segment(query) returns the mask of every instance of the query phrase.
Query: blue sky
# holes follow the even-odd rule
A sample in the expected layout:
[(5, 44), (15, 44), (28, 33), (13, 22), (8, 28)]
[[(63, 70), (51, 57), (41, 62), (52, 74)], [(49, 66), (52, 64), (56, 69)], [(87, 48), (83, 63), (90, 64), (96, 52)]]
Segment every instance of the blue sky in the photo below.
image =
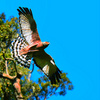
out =
[[(50, 54), (54, 59), (58, 67), (65, 72), (67, 72), (69, 78), (72, 82), (75, 88), (71, 91), (67, 91), (67, 92), (66, 96), (53, 96), (49, 99), (47, 100), (52, 100), (56, 99), (61, 100), (61, 99), (72, 100), (100, 100), (100, 60), (100, 34), (99, 36), (100, 30), (100, 4), (99, 0), (15, 0), (0, 0), (0, 13), (4, 12), (5, 13), (7, 18), (9, 18), (9, 16), (17, 16), (18, 18), (18, 13), (16, 9), (20, 6), (23, 7), (27, 7), (32, 9), (33, 14), (34, 18), (36, 21), (38, 29), (39, 34), (42, 41), (49, 41), (50, 43), (49, 47), (45, 51)], [(37, 73), (38, 72), (34, 71), (32, 77), (33, 79), (36, 78)], [(35, 69), (36, 71), (36, 66)]]

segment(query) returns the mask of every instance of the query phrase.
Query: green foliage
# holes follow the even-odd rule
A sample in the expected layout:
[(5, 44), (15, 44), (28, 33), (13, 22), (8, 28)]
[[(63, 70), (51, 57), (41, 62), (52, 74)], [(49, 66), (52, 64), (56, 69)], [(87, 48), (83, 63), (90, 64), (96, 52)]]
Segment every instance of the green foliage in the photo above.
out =
[(66, 93), (66, 92), (68, 89), (71, 90), (73, 89), (73, 86), (69, 79), (68, 79), (66, 75), (67, 75), (66, 73), (62, 73), (61, 75), (61, 79), (62, 78), (60, 83), (54, 84), (52, 86), (49, 80), (46, 76), (42, 74), (40, 78), (38, 78), (38, 83), (37, 83), (33, 81), (29, 81), (28, 82), (27, 77), (25, 81), (23, 79), (21, 85), (22, 83), (22, 92), (24, 96), (25, 99), (39, 100), (40, 99), (45, 100), (49, 98), (53, 95), (60, 95), (64, 96)]
[[(0, 13), (0, 73), (4, 73), (2, 72), (6, 73), (5, 66), (5, 58), (11, 58), (11, 55), (10, 46), (13, 39), (14, 38), (16, 38), (18, 33), (18, 19), (15, 17), (10, 18), (9, 20), (5, 20), (5, 16), (3, 12), (1, 15)], [(8, 95), (9, 97), (9, 99), (8, 100), (12, 98), (15, 98), (14, 93), (14, 89), (12, 83), (11, 84), (10, 80), (2, 78), (0, 78), (0, 97), (3, 98), (4, 98), (5, 94), (7, 98)], [(15, 69), (13, 63), (14, 62), (9, 61), (8, 64), (9, 74), (13, 76), (13, 75), (17, 74), (15, 73)]]
[[(20, 64), (17, 64), (17, 70), (22, 73), (21, 86), (22, 93), (25, 99), (34, 100), (45, 99), (45, 100), (49, 98), (53, 95), (63, 95), (63, 97), (66, 93), (66, 92), (68, 89), (71, 90), (73, 89), (73, 85), (72, 84), (66, 75), (68, 74), (62, 72), (61, 77), (62, 78), (60, 83), (51, 85), (51, 84), (49, 80), (45, 75), (41, 75), (40, 79), (39, 77), (38, 79), (38, 83), (32, 80), (31, 81), (29, 80), (28, 79), (30, 71), (28, 68), (21, 67)], [(0, 73), (2, 72), (6, 73), (5, 67), (5, 58), (11, 58), (11, 52), (10, 48), (12, 40), (18, 36), (19, 27), (18, 24), (18, 18), (14, 17), (13, 17), (8, 20), (5, 19), (5, 16), (3, 12), (1, 15), (0, 13)], [(1, 78), (0, 79), (0, 95), (1, 99), (4, 99), (4, 95), (5, 96), (10, 100), (14, 99), (15, 100), (15, 97), (13, 85), (11, 81), (7, 79)], [(12, 76), (16, 75), (16, 71), (14, 67), (14, 63), (12, 61), (8, 61), (7, 66), (8, 64), (9, 74)], [(40, 71), (39, 72), (40, 74)]]
[[(10, 47), (9, 49), (12, 39), (14, 38), (18, 35), (15, 34), (17, 34), (18, 26), (18, 19), (15, 17), (10, 18), (9, 20), (5, 20), (5, 16), (3, 12), (1, 15), (0, 13), (0, 73), (1, 73), (5, 72), (6, 74), (5, 65), (5, 58), (11, 58), (11, 54)], [(0, 97), (3, 98), (4, 98), (5, 94), (7, 97), (7, 95), (12, 98), (15, 98), (13, 93), (14, 91), (12, 84), (10, 81), (10, 80), (2, 78), (0, 78)], [(9, 73), (12, 75), (16, 74), (13, 72), (15, 72), (12, 62), (8, 62), (8, 65)]]

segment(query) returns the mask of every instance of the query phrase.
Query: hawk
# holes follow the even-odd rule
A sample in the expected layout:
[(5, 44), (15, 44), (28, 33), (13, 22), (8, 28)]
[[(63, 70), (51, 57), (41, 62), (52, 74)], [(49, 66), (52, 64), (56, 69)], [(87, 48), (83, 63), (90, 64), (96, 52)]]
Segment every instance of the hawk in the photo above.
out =
[(50, 79), (51, 83), (51, 84), (55, 84), (60, 81), (61, 77), (61, 72), (57, 66), (56, 65), (53, 58), (49, 55), (46, 53), (44, 49), (51, 43), (47, 42), (42, 42), (40, 38), (37, 30), (37, 26), (35, 21), (33, 17), (31, 9), (26, 8), (22, 7), (19, 7), (19, 9), (17, 9), (19, 13), (19, 22), (21, 30), (21, 36), (20, 36), (16, 39), (13, 41), (12, 46), (12, 55), (17, 61), (19, 63), (24, 66), (29, 68), (30, 67), (31, 59), (32, 57), (33, 59), (33, 60), (37, 67), (39, 67), (48, 78)]

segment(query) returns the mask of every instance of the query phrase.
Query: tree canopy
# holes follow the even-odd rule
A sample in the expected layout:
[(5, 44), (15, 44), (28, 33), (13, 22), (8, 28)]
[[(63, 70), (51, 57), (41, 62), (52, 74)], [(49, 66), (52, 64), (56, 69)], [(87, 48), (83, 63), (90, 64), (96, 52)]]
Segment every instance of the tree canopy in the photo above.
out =
[[(23, 96), (24, 100), (28, 99), (29, 100), (38, 100), (42, 99), (45, 100), (49, 98), (53, 95), (62, 95), (62, 96), (66, 95), (67, 91), (68, 90), (72, 90), (73, 88), (72, 82), (71, 82), (67, 76), (67, 73), (62, 72), (61, 77), (62, 78), (60, 82), (56, 84), (51, 85), (51, 84), (48, 78), (43, 74), (42, 74), (40, 78), (37, 79), (37, 82), (35, 82), (33, 78), (33, 80), (30, 80), (30, 76), (32, 72), (27, 68), (26, 69), (23, 65), (21, 68), (20, 62), (18, 65), (16, 62), (11, 56), (11, 51), (10, 46), (11, 48), (11, 42), (20, 34), (18, 22), (18, 18), (13, 16), (6, 20), (5, 15), (3, 12), (1, 15), (0, 13), (0, 73), (6, 73), (6, 75), (9, 71), (9, 75), (12, 76), (16, 76), (18, 71), (18, 73), (21, 73), (21, 79), (20, 83), (21, 87), (21, 92)], [(5, 78), (0, 76), (0, 94), (1, 100), (6, 100), (5, 98), (7, 98), (7, 100), (14, 100), (12, 99), (16, 100), (16, 89), (14, 88), (13, 83), (9, 78)], [(39, 73), (43, 73), (39, 70), (38, 71)], [(15, 67), (14, 63), (15, 65), (16, 63), (16, 69)], [(16, 70), (17, 68), (17, 72)], [(10, 60), (11, 59), (13, 60)]]

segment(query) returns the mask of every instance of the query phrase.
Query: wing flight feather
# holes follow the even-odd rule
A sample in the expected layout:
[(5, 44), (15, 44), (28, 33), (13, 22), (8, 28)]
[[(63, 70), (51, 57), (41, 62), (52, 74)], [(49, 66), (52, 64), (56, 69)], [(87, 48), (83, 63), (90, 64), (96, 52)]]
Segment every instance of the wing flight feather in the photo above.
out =
[[(37, 67), (39, 67), (44, 73), (48, 78), (49, 76), (50, 81), (51, 79), (51, 84), (55, 84), (60, 81), (61, 77), (61, 75), (60, 77), (61, 72), (57, 66), (56, 65), (52, 57), (49, 55), (44, 51), (42, 51), (40, 55), (38, 57), (34, 57), (34, 59), (33, 59)], [(51, 61), (52, 61), (52, 62), (51, 63)]]
[(24, 8), (23, 6), (23, 8), (19, 7), (19, 9), (17, 9), (19, 13), (20, 18), (19, 16), (19, 22), (21, 30), (22, 37), (23, 37), (25, 41), (29, 46), (32, 42), (33, 43), (37, 41), (41, 41), (39, 35), (37, 31), (37, 26), (35, 20), (34, 21), (31, 9), (29, 10), (28, 8)]

